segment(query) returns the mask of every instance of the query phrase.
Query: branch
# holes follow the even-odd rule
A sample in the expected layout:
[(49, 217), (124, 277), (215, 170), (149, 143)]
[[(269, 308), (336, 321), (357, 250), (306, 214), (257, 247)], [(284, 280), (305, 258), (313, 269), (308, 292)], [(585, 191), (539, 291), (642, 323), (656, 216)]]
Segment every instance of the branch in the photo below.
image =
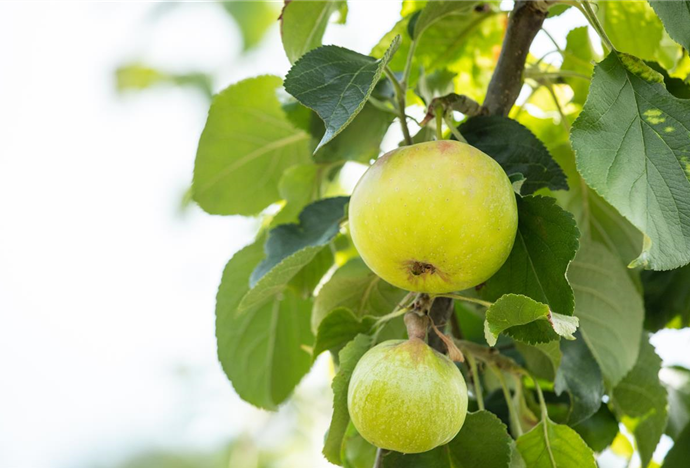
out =
[(510, 16), (506, 33), (497, 65), (489, 85), (483, 107), (485, 107), (490, 115), (507, 115), (514, 104), (520, 92), (522, 85), (522, 75), (531, 44), (546, 18), (549, 4), (549, 0), (517, 0)]
[[(454, 310), (453, 300), (448, 298), (438, 297), (433, 301), (429, 314), (430, 318), (439, 330), (443, 330), (450, 318), (450, 317)], [(446, 352), (446, 346), (442, 340), (434, 333), (428, 333), (428, 342), (429, 346), (442, 353)]]

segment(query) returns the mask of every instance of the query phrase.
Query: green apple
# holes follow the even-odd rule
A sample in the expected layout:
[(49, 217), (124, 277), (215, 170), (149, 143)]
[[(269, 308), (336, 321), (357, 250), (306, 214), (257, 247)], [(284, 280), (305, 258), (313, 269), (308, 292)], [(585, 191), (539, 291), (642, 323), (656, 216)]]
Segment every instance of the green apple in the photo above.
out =
[(349, 227), (354, 244), (366, 264), (379, 276), (391, 284), (410, 291), (433, 293), (445, 293), (474, 287), (490, 278), (505, 262), (513, 246), (518, 222), (515, 194), (507, 175), (496, 161), (472, 146), (454, 141), (434, 141), (396, 149), (379, 158), (367, 171), (355, 187), (349, 206)]
[(369, 350), (357, 363), (349, 384), (348, 393), (348, 408), (353, 424), (362, 437), (377, 447), (404, 453), (418, 453), (427, 451), (451, 441), (460, 430), (465, 420), (468, 402), (466, 385), (461, 373), (450, 359), (434, 350), (418, 337), (407, 340), (393, 340), (384, 342)]

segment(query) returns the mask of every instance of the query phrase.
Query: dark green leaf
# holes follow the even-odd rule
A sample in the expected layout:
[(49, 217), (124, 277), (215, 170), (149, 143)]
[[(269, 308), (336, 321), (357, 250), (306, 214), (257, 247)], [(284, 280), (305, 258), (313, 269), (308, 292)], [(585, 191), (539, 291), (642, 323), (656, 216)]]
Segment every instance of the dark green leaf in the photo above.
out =
[(269, 303), (251, 308), (242, 314), (237, 313), (238, 304), (249, 288), (249, 275), (263, 257), (262, 243), (258, 241), (239, 252), (229, 261), (224, 271), (217, 297), (216, 314), (216, 331), (219, 358), (224, 370), (240, 397), (255, 406), (273, 410), (287, 398), (301, 378), (307, 373), (311, 365), (311, 356), (303, 347), (312, 345), (313, 338), (309, 325), (309, 315), (311, 301), (299, 299), (289, 292)]
[(690, 370), (682, 367), (674, 366), (675, 367), (664, 368), (661, 373), (663, 383), (667, 389), (669, 406), (669, 418), (666, 432), (672, 439), (677, 439), (680, 433), (686, 426), (690, 425)]
[(666, 390), (659, 380), (659, 372), (661, 368), (661, 360), (656, 354), (645, 333), (641, 340), (639, 356), (634, 367), (614, 389), (611, 398), (615, 409), (625, 426), (634, 434), (642, 464), (645, 468), (652, 459), (652, 455), (665, 429), (668, 417), (667, 412), (667, 395)]
[(516, 348), (524, 358), (527, 369), (535, 376), (541, 379), (553, 382), (554, 380), (562, 358), (559, 341), (550, 341), (552, 342), (530, 345), (517, 342), (515, 344)]
[(333, 310), (341, 307), (349, 309), (360, 319), (365, 316), (381, 316), (391, 312), (406, 294), (404, 291), (389, 284), (373, 273), (360, 258), (355, 258), (337, 270), (328, 282), (323, 285), (315, 301), (312, 317), (312, 326), (315, 331), (323, 319)]
[(427, 452), (416, 454), (404, 454), (396, 452), (389, 452), (383, 456), (382, 468), (451, 468), (451, 464), (446, 446), (441, 446)]
[(669, 94), (663, 85), (662, 76), (634, 57), (613, 52), (596, 67), (589, 98), (582, 112), (574, 124), (571, 136), (577, 159), (578, 169), (588, 184), (636, 226), (648, 236), (644, 251), (633, 263), (657, 270), (674, 269), (690, 262), (690, 182), (686, 173), (690, 151), (690, 104)]
[(606, 405), (601, 405), (599, 409), (595, 414), (576, 425), (572, 427), (595, 452), (601, 452), (611, 445), (619, 431), (618, 422), (613, 414)]
[(480, 411), (468, 414), (464, 424), (458, 435), (447, 445), (454, 468), (508, 468), (510, 461), (510, 444), (512, 440), (507, 431), (506, 427), (497, 416), (488, 411)]
[(431, 26), (448, 15), (467, 15), (474, 7), (477, 2), (468, 1), (440, 0), (427, 3), (415, 23), (413, 38), (419, 40), (420, 36)]
[(234, 18), (243, 38), (243, 48), (245, 51), (254, 47), (259, 43), (270, 27), (275, 23), (279, 13), (274, 3), (267, 1), (250, 1), (235, 0), (231, 1), (223, 1), (222, 4), (227, 12)]
[(656, 331), (662, 328), (681, 328), (690, 326), (690, 280), (690, 266), (686, 266), (679, 269), (661, 272), (649, 271), (644, 271), (641, 276), (644, 289), (645, 314), (645, 328), (652, 331)]
[(680, 99), (690, 99), (690, 84), (682, 79), (670, 76), (666, 70), (656, 62), (647, 61), (645, 62), (648, 66), (662, 75), (664, 82), (664, 84), (669, 93)]
[(665, 457), (662, 468), (686, 468), (690, 459), (690, 425), (686, 427), (675, 441), (674, 445)]
[[(572, 29), (568, 34), (563, 62), (560, 68), (587, 76), (591, 76), (594, 68), (592, 62), (597, 58), (590, 40), (587, 26)], [(566, 78), (566, 81), (573, 91), (574, 95), (573, 100), (579, 104), (584, 104), (588, 93), (590, 82), (586, 79), (574, 78)]]
[(331, 140), (350, 124), (357, 114), (361, 111), (382, 74), (384, 68), (398, 47), (400, 39), (395, 37), (380, 60), (337, 46), (324, 46), (307, 53), (291, 68), (285, 80), (285, 89), (303, 104), (317, 112), (326, 125), (325, 134), (317, 146), (316, 151)]
[(565, 391), (569, 393), (571, 401), (571, 409), (568, 420), (569, 425), (577, 424), (593, 415), (599, 409), (604, 393), (604, 385), (601, 371), (591, 352), (578, 331), (575, 341), (562, 341), (560, 347), (563, 355), (555, 382), (555, 390), (558, 395)]
[(673, 0), (669, 1), (661, 0), (648, 0), (652, 7), (663, 23), (667, 32), (673, 39), (687, 50), (690, 49), (690, 28), (687, 26), (690, 25), (690, 1), (684, 0)]
[(340, 368), (333, 380), (332, 385), (334, 395), (333, 414), (323, 450), (324, 455), (329, 462), (336, 464), (341, 464), (341, 448), (344, 436), (350, 420), (347, 404), (347, 393), (350, 379), (358, 361), (369, 349), (371, 345), (371, 337), (364, 335), (358, 335), (355, 339), (346, 345), (339, 353)]
[(340, 9), (344, 1), (291, 1), (284, 6), (281, 16), (281, 35), (284, 49), (291, 63), (295, 62), (306, 53), (320, 46), (325, 31), (332, 14)]
[(333, 310), (323, 319), (319, 325), (313, 354), (315, 358), (324, 351), (329, 350), (337, 352), (359, 334), (369, 334), (377, 319), (369, 316), (359, 318), (349, 309), (341, 307)]
[(565, 175), (542, 142), (528, 129), (516, 121), (502, 116), (477, 116), (468, 120), (459, 127), (460, 133), (464, 136), (468, 143), (484, 152), (496, 160), (509, 175), (520, 173), (526, 178), (522, 186), (521, 193), (528, 195), (543, 187), (547, 187), (553, 190), (568, 190)]
[(644, 311), (641, 297), (620, 260), (600, 244), (588, 241), (582, 243), (578, 252), (568, 271), (568, 278), (575, 294), (575, 314), (580, 320), (580, 332), (600, 367), (605, 382), (612, 388), (633, 368), (637, 358)]
[(482, 296), (491, 301), (506, 293), (523, 294), (535, 300), (549, 305), (550, 309), (562, 315), (572, 315), (574, 306), (573, 292), (565, 276), (568, 265), (575, 255), (579, 244), (578, 239), (579, 233), (572, 215), (556, 205), (553, 198), (531, 196), (518, 199), (518, 230), (514, 246), (508, 259), (502, 267), (486, 284), (482, 291)]
[(279, 198), (278, 183), (285, 170), (291, 166), (309, 161), (308, 134), (294, 127), (286, 117), (276, 96), (276, 92), (281, 83), (279, 78), (271, 76), (262, 76), (242, 81), (225, 89), (213, 99), (206, 124), (200, 139), (194, 168), (193, 195), (196, 202), (206, 211), (212, 214), (226, 214), (255, 215)]
[(340, 223), (344, 217), (344, 209), (350, 197), (336, 197), (318, 201), (307, 206), (299, 215), (300, 224), (287, 224), (278, 226), (270, 231), (265, 247), (266, 257), (257, 267), (252, 274), (250, 281), (252, 288), (271, 270), (288, 257), (308, 247), (322, 247), (332, 240), (339, 231)]
[(543, 343), (559, 339), (559, 335), (568, 339), (575, 339), (572, 335), (576, 330), (578, 321), (576, 317), (552, 313), (547, 305), (537, 302), (526, 296), (511, 294), (506, 294), (499, 299), (486, 311), (485, 338), (490, 346), (495, 346), (499, 333), (504, 333), (519, 341), (527, 343)]
[(536, 426), (529, 432), (518, 438), (517, 447), (528, 468), (597, 468), (593, 453), (578, 434), (568, 426), (557, 424), (547, 418)]

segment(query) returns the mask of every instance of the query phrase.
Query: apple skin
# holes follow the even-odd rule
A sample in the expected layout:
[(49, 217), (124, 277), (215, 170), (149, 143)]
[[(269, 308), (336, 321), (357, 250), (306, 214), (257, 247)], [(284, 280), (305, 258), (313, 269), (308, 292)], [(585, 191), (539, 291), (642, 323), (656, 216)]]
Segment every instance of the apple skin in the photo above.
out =
[(434, 141), (396, 149), (379, 158), (366, 172), (355, 187), (349, 206), (349, 228), (355, 246), (366, 264), (385, 281), (406, 290), (436, 294), (457, 291), (473, 287), (489, 279), (503, 264), (509, 255), (514, 242), (518, 223), (516, 200), (512, 185), (504, 171), (495, 160), (472, 146), (454, 141)]
[(421, 453), (450, 442), (460, 430), (466, 418), (468, 400), (466, 384), (456, 365), (447, 357), (434, 350), (417, 337), (409, 340), (392, 340), (383, 342), (367, 352), (356, 365), (348, 387), (348, 408), (353, 424), (362, 437), (377, 447), (404, 453)]

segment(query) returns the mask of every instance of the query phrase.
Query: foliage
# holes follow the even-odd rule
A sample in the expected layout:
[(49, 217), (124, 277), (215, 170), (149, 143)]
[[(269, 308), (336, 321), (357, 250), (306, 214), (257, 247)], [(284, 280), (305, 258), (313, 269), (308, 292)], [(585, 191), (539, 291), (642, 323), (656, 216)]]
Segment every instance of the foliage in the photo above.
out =
[[(566, 46), (504, 69), (518, 47), (529, 47), (532, 38), (506, 39), (506, 25), (533, 18), (510, 32), (518, 35), (561, 14), (568, 5), (553, 5), (549, 13), (539, 10), (545, 2), (518, 2), (510, 17), (494, 2), (403, 2), (401, 19), (368, 54), (321, 43), (334, 15), (345, 21), (346, 2), (286, 2), (280, 21), (282, 44), (292, 66), (285, 79), (265, 75), (234, 83), (214, 97), (196, 156), (192, 196), (209, 214), (259, 216), (265, 222), (254, 243), (234, 255), (226, 267), (217, 296), (216, 327), (220, 364), (242, 399), (272, 411), (285, 401), (319, 354), (329, 351), (336, 363), (333, 416), (323, 453), (330, 462), (347, 466), (387, 466), (470, 467), (595, 467), (596, 454), (620, 443), (619, 422), (632, 434), (643, 465), (647, 466), (663, 432), (677, 441), (663, 466), (676, 467), (686, 462), (690, 427), (690, 370), (663, 369), (645, 331), (686, 327), (690, 322), (690, 309), (687, 285), (690, 257), (690, 102), (688, 95), (690, 1), (600, 2), (595, 6), (582, 0), (568, 14), (583, 14), (600, 38), (605, 57), (598, 56), (587, 27), (562, 32)], [(437, 323), (467, 358), (461, 367), (468, 379), (474, 409), (455, 440), (424, 454), (379, 453), (355, 431), (347, 411), (347, 386), (356, 362), (372, 346), (386, 339), (405, 337), (402, 316), (414, 297), (378, 278), (350, 247), (344, 197), (327, 197), (337, 191), (337, 175), (347, 160), (367, 164), (380, 155), (385, 134), (401, 131), (404, 145), (440, 138), (464, 139), (496, 160), (511, 178), (517, 191), (519, 226), (513, 250), (502, 268), (484, 284), (468, 291), (448, 291), (447, 298), (416, 296), (417, 301), (455, 300), (458, 313)], [(507, 96), (503, 85), (522, 85), (522, 77), (533, 93), (516, 108), (511, 100), (504, 115), (490, 115), (480, 102)], [(120, 88), (142, 88), (174, 78), (141, 65), (120, 71)], [(416, 106), (425, 105), (428, 116), (417, 126), (407, 114)], [(246, 44), (256, 44), (257, 39), (245, 34)], [(496, 71), (500, 53), (506, 58)]]

